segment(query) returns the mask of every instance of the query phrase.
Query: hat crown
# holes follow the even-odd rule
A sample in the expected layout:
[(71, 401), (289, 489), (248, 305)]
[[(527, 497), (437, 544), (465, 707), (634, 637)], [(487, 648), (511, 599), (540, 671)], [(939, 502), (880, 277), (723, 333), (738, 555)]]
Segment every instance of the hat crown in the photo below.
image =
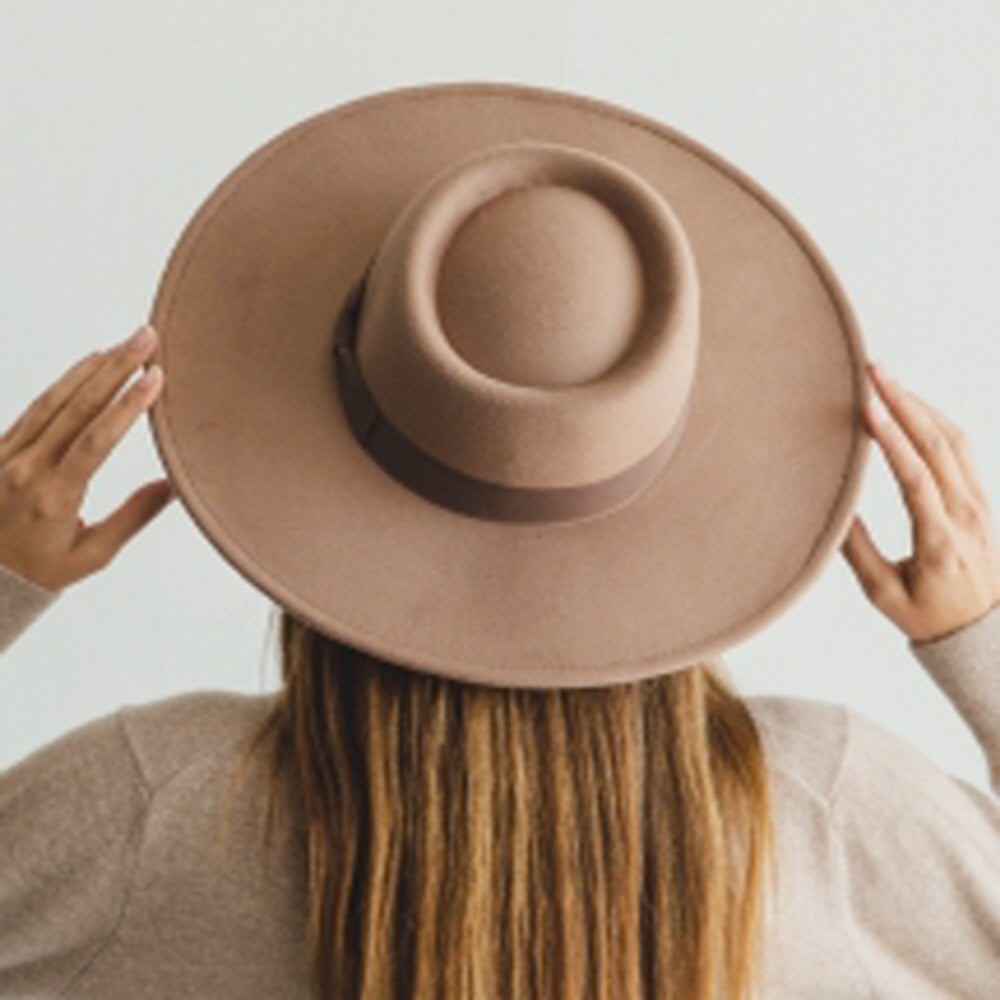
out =
[[(564, 91), (470, 80), (368, 95), (299, 123), (262, 145), (216, 186), (184, 229), (162, 276), (150, 319), (159, 331), (167, 387), (149, 413), (160, 454), (199, 529), (245, 578), (317, 631), (377, 658), (453, 680), (506, 687), (561, 688), (619, 684), (683, 669), (759, 632), (813, 584), (850, 523), (870, 447), (860, 414), (867, 383), (861, 329), (834, 271), (806, 230), (760, 183), (699, 141), (634, 110)], [(628, 338), (613, 320), (627, 314), (629, 293), (576, 257), (590, 247), (642, 283), (644, 297)], [(476, 325), (458, 298), (472, 290), (532, 304)], [(681, 442), (655, 481), (641, 475), (619, 493), (620, 476), (679, 432)], [(503, 276), (489, 269), (518, 254), (519, 232), (531, 266)], [(611, 218), (622, 224), (640, 267), (619, 250)], [(574, 146), (502, 145), (527, 136), (556, 139)], [(575, 356), (567, 325), (576, 321), (587, 350)], [(543, 272), (558, 263), (569, 293)], [(542, 350), (517, 325), (553, 340)]]
[[(699, 340), (699, 288), (693, 253), (679, 219), (659, 191), (626, 166), (595, 152), (557, 143), (525, 140), (493, 146), (459, 161), (429, 180), (401, 210), (346, 301), (337, 324), (342, 398), (358, 440), (384, 468), (410, 488), (429, 496), (431, 479), (454, 484), (434, 491), (434, 499), (489, 516), (576, 517), (608, 510), (636, 496), (658, 475), (679, 441), (690, 400)], [(457, 492), (484, 500), (459, 504)], [(492, 491), (506, 499), (496, 504), (487, 496)]]
[(510, 189), (477, 208), (458, 228), (445, 251), (438, 273), (436, 308), (441, 328), (454, 350), (474, 368), (509, 384), (544, 386), (574, 385), (600, 377), (628, 350), (644, 311), (643, 264), (624, 224), (606, 205), (578, 190), (561, 185), (549, 184)]

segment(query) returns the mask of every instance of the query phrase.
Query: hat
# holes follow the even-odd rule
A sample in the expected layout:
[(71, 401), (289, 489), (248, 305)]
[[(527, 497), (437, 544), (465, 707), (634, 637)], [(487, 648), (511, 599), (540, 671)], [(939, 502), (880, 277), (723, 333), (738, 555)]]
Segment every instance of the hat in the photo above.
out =
[(354, 99), (299, 122), (254, 151), (213, 190), (176, 241), (151, 309), (166, 384), (149, 412), (157, 449), (184, 506), (212, 545), (253, 585), (315, 630), (401, 666), (470, 683), (527, 688), (601, 687), (675, 671), (715, 655), (759, 631), (801, 596), (845, 537), (869, 450), (861, 412), (867, 390), (864, 349), (857, 322), (831, 267), (801, 225), (759, 184), (714, 152), (666, 124), (588, 95), (504, 82), (450, 82), (392, 89)]

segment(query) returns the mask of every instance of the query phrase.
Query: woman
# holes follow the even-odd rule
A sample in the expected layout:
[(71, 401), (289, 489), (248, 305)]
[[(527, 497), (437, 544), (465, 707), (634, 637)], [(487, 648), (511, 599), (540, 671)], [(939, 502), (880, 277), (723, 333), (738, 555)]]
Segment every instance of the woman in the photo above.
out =
[[(1000, 804), (845, 706), (781, 697), (739, 698), (714, 657), (789, 606), (839, 545), (870, 599), (899, 629), (979, 737), (1000, 790), (1000, 700), (988, 672), (1000, 657), (1000, 569), (986, 500), (962, 434), (912, 393), (879, 380), (890, 416), (876, 420), (861, 335), (829, 268), (801, 227), (751, 179), (675, 130), (605, 103), (536, 88), (475, 83), (406, 88), (352, 102), (299, 124), (257, 151), (214, 191), (174, 248), (144, 339), (84, 359), (26, 410), (1, 442), (0, 549), (7, 642), (62, 589), (104, 566), (177, 490), (199, 525), (230, 561), (280, 605), (281, 690), (261, 697), (203, 690), (121, 710), (81, 727), (18, 763), (0, 782), (0, 995), (101, 997), (622, 998), (992, 997), (1000, 980)], [(171, 479), (146, 486), (103, 522), (87, 527), (76, 515), (89, 477), (153, 399), (150, 420)], [(914, 555), (890, 564), (851, 513), (871, 435), (885, 452), (914, 524)], [(114, 396), (140, 362), (150, 381)]]
[[(460, 684), (381, 663), (314, 631), (285, 612), (281, 617), (282, 690), (264, 697), (197, 691), (95, 720), (30, 755), (0, 777), (0, 996), (203, 997), (307, 996), (311, 974), (320, 996), (569, 997), (743, 997), (761, 975), (766, 997), (987, 997), (1000, 972), (1000, 801), (936, 769), (921, 753), (863, 717), (837, 706), (791, 698), (739, 697), (711, 663), (626, 685), (588, 690), (525, 691)], [(872, 603), (909, 637), (910, 647), (969, 722), (988, 756), (993, 792), (1000, 792), (1000, 700), (990, 674), (1000, 660), (1000, 567), (990, 517), (965, 436), (933, 408), (892, 380), (875, 381), (886, 408), (868, 407), (868, 425), (899, 483), (914, 529), (915, 551), (899, 563), (886, 562), (856, 519), (842, 550)], [(106, 521), (84, 529), (77, 513), (87, 480), (158, 393), (162, 377), (115, 395), (153, 343), (90, 355), (30, 405), (3, 437), (0, 548), (4, 645), (10, 643), (63, 588), (110, 564), (118, 550), (161, 510), (170, 493), (160, 481), (144, 487)], [(257, 817), (276, 786), (257, 769), (222, 853), (208, 849), (233, 759), (246, 760), (264, 735), (289, 795), (278, 839), (256, 837)], [(777, 889), (786, 908), (762, 926), (772, 808), (777, 832)]]

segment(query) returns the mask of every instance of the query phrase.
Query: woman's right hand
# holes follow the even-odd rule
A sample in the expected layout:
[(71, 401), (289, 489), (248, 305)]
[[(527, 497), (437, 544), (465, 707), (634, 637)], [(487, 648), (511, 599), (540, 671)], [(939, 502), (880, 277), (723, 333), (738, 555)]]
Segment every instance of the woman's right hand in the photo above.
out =
[(879, 552), (860, 516), (855, 518), (840, 549), (870, 601), (916, 643), (947, 635), (974, 621), (1000, 600), (1000, 552), (997, 547), (990, 505), (977, 475), (966, 434), (928, 404), (870, 365), (875, 390), (870, 394), (863, 414), (869, 431), (887, 458), (912, 521), (914, 554), (892, 563)]

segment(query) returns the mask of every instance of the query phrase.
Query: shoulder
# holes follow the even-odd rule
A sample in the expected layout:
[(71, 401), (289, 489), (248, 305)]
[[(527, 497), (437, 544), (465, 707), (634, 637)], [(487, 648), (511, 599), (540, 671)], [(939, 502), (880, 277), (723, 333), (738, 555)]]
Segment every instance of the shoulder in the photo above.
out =
[(800, 789), (825, 802), (831, 798), (842, 768), (847, 750), (851, 711), (842, 704), (801, 697), (774, 695), (744, 696), (744, 701), (758, 726), (770, 770), (794, 782)]
[(55, 997), (110, 934), (127, 897), (150, 798), (121, 725), (117, 712), (87, 721), (43, 745), (0, 774), (0, 996)]
[(829, 818), (837, 839), (839, 876), (857, 950), (880, 992), (894, 993), (890, 985), (899, 982), (901, 959), (914, 978), (913, 985), (947, 984), (949, 996), (994, 997), (1000, 969), (1000, 799), (974, 784), (943, 770), (919, 747), (860, 712), (850, 712), (845, 764), (830, 803)]
[(801, 961), (803, 979), (816, 976), (815, 942), (829, 939), (833, 928), (842, 925), (868, 980), (879, 996), (913, 995), (994, 996), (1000, 964), (1000, 799), (941, 769), (920, 749), (870, 717), (847, 706), (806, 699), (768, 696), (744, 698), (758, 723), (776, 775), (779, 822), (778, 874), (783, 906), (773, 913), (781, 955), (792, 968)]
[(197, 760), (250, 737), (263, 721), (265, 716), (276, 704), (278, 693), (254, 694), (215, 689), (187, 691), (146, 703), (125, 705), (119, 710), (124, 730), (149, 789), (154, 790), (183, 768)]
[(763, 695), (743, 698), (758, 725), (771, 769), (811, 792), (842, 816), (856, 811), (861, 817), (874, 811), (892, 812), (902, 810), (913, 815), (921, 808), (943, 816), (968, 817), (970, 805), (995, 828), (999, 801), (994, 795), (944, 771), (921, 747), (907, 741), (886, 725), (847, 705), (798, 697)]
[(19, 808), (32, 796), (42, 802), (51, 794), (52, 800), (63, 800), (76, 796), (95, 796), (105, 801), (126, 797), (144, 798), (144, 784), (117, 711), (81, 723), (33, 751), (0, 773), (0, 813), (15, 802)]
[(995, 865), (1000, 825), (1000, 799), (989, 791), (944, 770), (924, 750), (862, 713), (853, 710), (849, 714), (848, 736), (843, 769), (831, 804), (845, 830), (855, 825), (860, 836), (879, 817), (897, 826), (904, 816), (914, 825), (937, 829), (947, 838), (960, 829), (968, 842), (987, 844)]

